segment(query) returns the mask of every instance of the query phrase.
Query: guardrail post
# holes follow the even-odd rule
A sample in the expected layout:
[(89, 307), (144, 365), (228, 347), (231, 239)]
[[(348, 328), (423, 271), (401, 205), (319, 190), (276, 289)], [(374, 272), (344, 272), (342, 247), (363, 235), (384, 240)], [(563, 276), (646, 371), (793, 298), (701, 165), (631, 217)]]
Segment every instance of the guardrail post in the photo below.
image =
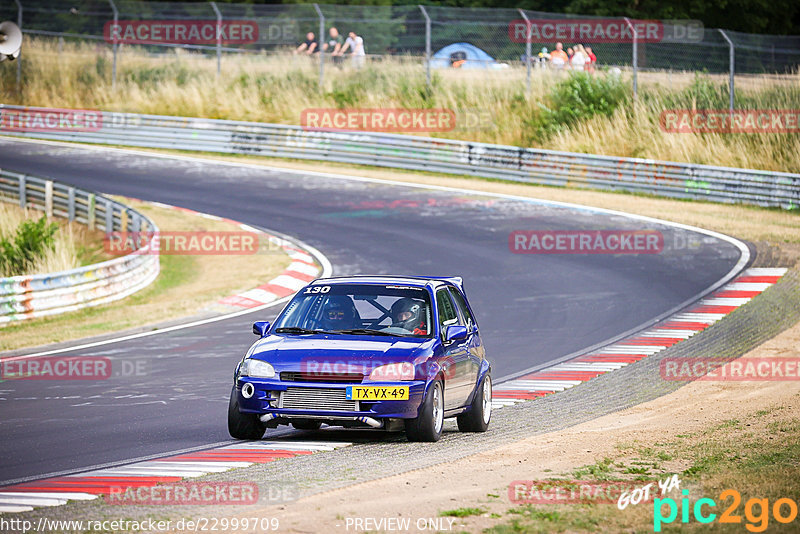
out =
[(324, 80), (324, 53), (323, 46), (325, 23), (325, 17), (317, 3), (312, 4), (319, 17), (319, 32), (318, 43), (319, 51), (318, 49), (319, 57), (319, 81), (318, 83), (320, 92), (323, 92)]
[(113, 25), (112, 29), (113, 39), (113, 45), (112, 49), (113, 51), (112, 74), (112, 90), (114, 90), (116, 86), (117, 63), (118, 41), (117, 37), (118, 31), (117, 32), (118, 24), (118, 11), (113, 0), (108, 0), (113, 12)]
[(633, 25), (629, 19), (626, 16), (624, 19), (629, 28), (631, 29), (633, 37), (632, 55), (633, 81), (633, 98), (636, 102), (638, 95), (638, 35)]
[(128, 228), (128, 222), (129, 218), (128, 209), (124, 208), (125, 209), (121, 209), (120, 216), (120, 232), (127, 232)]
[(26, 193), (26, 177), (27, 176), (23, 175), (19, 177), (19, 204), (20, 208), (25, 209), (27, 204)]
[(50, 180), (45, 180), (45, 213), (48, 218), (51, 218), (53, 215), (53, 182)]
[(216, 39), (217, 67), (217, 78), (219, 78), (221, 74), (221, 46), (222, 24), (222, 15), (215, 2), (211, 0), (210, 4), (214, 11), (217, 18), (216, 35)]
[(89, 193), (87, 197), (87, 225), (90, 231), (95, 229), (95, 216), (96, 198), (94, 193)]
[[(17, 63), (16, 68), (16, 81), (17, 91), (21, 91), (21, 66), (22, 58), (20, 53), (20, 57), (16, 59)], [(21, 32), (23, 27), (23, 8), (20, 0), (15, 0), (16, 6), (17, 4), (18, 16), (17, 25)]]
[(105, 202), (105, 233), (109, 234), (114, 231), (113, 222), (113, 215), (114, 209), (113, 205), (110, 200), (106, 199)]
[(68, 216), (68, 221), (71, 222), (75, 219), (75, 191), (74, 187), (68, 187), (68, 200), (67, 204)]
[(717, 29), (729, 45), (729, 110), (732, 114), (734, 110), (735, 83), (734, 81), (735, 65), (735, 48), (733, 43), (722, 29)]
[(431, 20), (426, 10), (423, 5), (418, 5), (425, 19), (425, 45), (426, 53), (425, 51), (426, 65), (426, 85), (429, 91), (432, 91), (431, 80)]
[(531, 49), (532, 29), (530, 21), (522, 9), (517, 10), (526, 22), (526, 67), (527, 71), (526, 78), (526, 89), (528, 95), (531, 89)]

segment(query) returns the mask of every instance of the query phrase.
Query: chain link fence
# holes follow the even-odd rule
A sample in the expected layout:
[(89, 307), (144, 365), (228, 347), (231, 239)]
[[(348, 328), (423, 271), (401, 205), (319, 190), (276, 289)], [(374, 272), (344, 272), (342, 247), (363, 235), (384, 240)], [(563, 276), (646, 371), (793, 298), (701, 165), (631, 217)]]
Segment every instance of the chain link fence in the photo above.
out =
[[(700, 72), (729, 83), (731, 108), (736, 85), (768, 84), (778, 81), (795, 81), (800, 63), (800, 36), (757, 35), (702, 27), (698, 21), (649, 21), (557, 14), (513, 9), (459, 8), (436, 6), (367, 6), (308, 4), (261, 5), (206, 2), (151, 2), (136, 0), (76, 0), (67, 4), (50, 0), (15, 0), (0, 6), (0, 20), (17, 21), (26, 35), (52, 39), (90, 42), (113, 53), (112, 79), (116, 82), (118, 53), (122, 47), (136, 47), (157, 58), (179, 47), (216, 58), (218, 74), (222, 75), (229, 54), (289, 55), (312, 33), (313, 53), (304, 50), (298, 55), (310, 55), (319, 68), (319, 84), (322, 88), (332, 68), (391, 60), (416, 62), (426, 71), (429, 83), (436, 69), (484, 69), (488, 73), (512, 70), (522, 73), (527, 84), (540, 70), (618, 70), (632, 75), (634, 97), (640, 84), (675, 86), (692, 82), (684, 73)], [(555, 42), (562, 42), (564, 52), (572, 52), (581, 46), (592, 49), (581, 59), (558, 60)], [(351, 32), (363, 39), (363, 46), (350, 45), (344, 55), (335, 53)], [(17, 65), (18, 84), (24, 71)], [(597, 62), (585, 60), (593, 54)]]

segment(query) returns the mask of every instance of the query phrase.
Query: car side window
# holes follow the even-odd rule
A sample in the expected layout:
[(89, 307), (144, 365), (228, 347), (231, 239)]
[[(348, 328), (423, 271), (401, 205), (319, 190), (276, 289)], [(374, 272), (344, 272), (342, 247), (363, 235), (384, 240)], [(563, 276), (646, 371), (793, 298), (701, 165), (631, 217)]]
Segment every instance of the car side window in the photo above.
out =
[(439, 315), (440, 326), (442, 331), (448, 326), (460, 323), (454, 306), (450, 298), (446, 289), (441, 289), (436, 293), (437, 304)]
[(471, 330), (474, 325), (474, 321), (469, 309), (463, 297), (459, 291), (451, 287), (449, 290), (458, 309), (465, 322), (467, 327)]

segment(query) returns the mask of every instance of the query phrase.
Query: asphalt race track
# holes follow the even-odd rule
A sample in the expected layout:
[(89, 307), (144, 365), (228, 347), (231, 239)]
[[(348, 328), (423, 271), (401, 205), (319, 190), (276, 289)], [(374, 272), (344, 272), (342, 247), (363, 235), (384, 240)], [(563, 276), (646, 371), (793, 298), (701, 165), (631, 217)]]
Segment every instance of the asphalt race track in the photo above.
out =
[[(740, 258), (740, 250), (727, 241), (689, 231), (620, 216), (539, 203), (263, 169), (153, 157), (116, 151), (47, 145), (0, 139), (0, 167), (46, 176), (90, 190), (169, 203), (289, 234), (319, 249), (332, 262), (335, 274), (462, 275), (480, 325), (496, 380), (590, 346), (634, 328), (697, 295), (728, 273)], [(104, 381), (0, 381), (0, 485), (13, 480), (171, 452), (229, 440), (225, 416), (234, 365), (254, 339), (250, 329), (254, 319), (273, 319), (277, 308), (205, 325), (73, 352), (138, 363), (142, 376), (113, 377)], [(664, 251), (657, 254), (513, 254), (507, 239), (513, 230), (567, 230), (571, 229), (658, 230), (664, 234)]]

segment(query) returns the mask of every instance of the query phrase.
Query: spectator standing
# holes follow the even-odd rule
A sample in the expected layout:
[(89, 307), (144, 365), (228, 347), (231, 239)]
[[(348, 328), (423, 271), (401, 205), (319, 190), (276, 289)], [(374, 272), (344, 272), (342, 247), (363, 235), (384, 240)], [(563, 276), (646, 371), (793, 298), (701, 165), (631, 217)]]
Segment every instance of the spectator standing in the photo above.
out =
[(349, 48), (351, 49), (352, 63), (357, 69), (364, 65), (365, 58), (365, 50), (363, 38), (355, 33), (351, 31), (341, 50), (342, 55)]
[(571, 69), (579, 71), (583, 71), (586, 64), (588, 60), (588, 57), (582, 45), (580, 44), (575, 45), (574, 53), (570, 61)]
[(338, 31), (337, 27), (331, 27), (329, 30), (329, 38), (326, 43), (323, 44), (323, 50), (329, 51), (333, 59), (334, 64), (340, 65), (343, 58), (342, 54), (342, 50), (344, 43), (344, 39)]
[(557, 48), (550, 53), (550, 61), (551, 65), (555, 68), (560, 69), (564, 68), (568, 63), (569, 59), (566, 53), (563, 51), (563, 43), (559, 42), (555, 44)]
[(587, 65), (587, 71), (591, 72), (595, 72), (595, 66), (597, 62), (597, 57), (593, 52), (591, 46), (586, 46), (585, 49), (588, 58)]
[(317, 51), (317, 43), (315, 40), (315, 34), (312, 32), (308, 32), (306, 36), (306, 40), (302, 43), (294, 50), (294, 54), (306, 53), (306, 55), (310, 55)]

